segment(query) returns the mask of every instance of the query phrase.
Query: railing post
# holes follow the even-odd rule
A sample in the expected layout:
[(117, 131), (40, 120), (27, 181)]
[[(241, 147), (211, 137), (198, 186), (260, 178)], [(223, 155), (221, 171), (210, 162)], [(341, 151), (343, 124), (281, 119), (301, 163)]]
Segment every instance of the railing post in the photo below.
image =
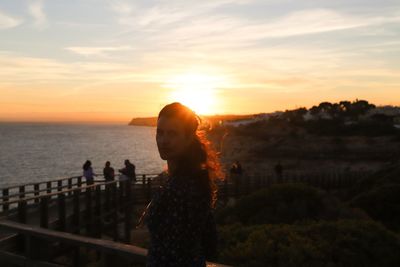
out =
[(19, 187), (19, 197), (20, 199), (25, 198), (25, 185), (23, 185)]
[(106, 184), (105, 187), (105, 204), (104, 202), (105, 212), (106, 210), (107, 214), (110, 209), (111, 205), (110, 201), (111, 195), (110, 197), (111, 190), (111, 186), (113, 186), (113, 184)]
[(132, 181), (129, 180), (125, 181), (125, 187), (126, 189), (124, 205), (125, 207), (125, 242), (129, 244), (130, 242), (131, 237), (132, 217), (132, 208), (131, 197), (132, 187), (131, 182)]
[(52, 184), (51, 181), (47, 182), (46, 184), (47, 192), (46, 190), (47, 194), (51, 194), (52, 189), (51, 188)]
[(2, 209), (3, 207), (3, 211), (8, 211), (9, 209), (9, 204), (5, 202), (8, 202), (9, 200), (9, 190), (10, 189), (6, 188), (2, 190), (3, 200), (3, 204), (4, 202)]
[(57, 190), (58, 192), (62, 191), (62, 180), (58, 180), (57, 185)]
[(101, 213), (102, 208), (101, 197), (101, 186), (99, 185), (98, 184), (95, 188), (95, 220), (97, 223), (95, 224), (96, 232), (96, 237), (101, 237), (102, 233), (103, 223)]
[[(72, 188), (72, 178), (69, 178), (68, 181), (68, 189), (71, 190)], [(72, 191), (69, 191), (68, 194), (68, 196), (71, 196), (72, 195)]]
[(61, 193), (62, 194), (58, 194), (58, 210), (59, 230), (61, 231), (65, 231), (66, 229), (66, 209), (65, 194)]
[(119, 237), (118, 239), (118, 205), (117, 186), (117, 182), (114, 184), (112, 184), (111, 191), (111, 193), (112, 201), (111, 201), (113, 209), (112, 210), (112, 218), (111, 216), (112, 223), (113, 239), (114, 241), (118, 241)]
[(20, 200), (22, 201), (18, 202), (18, 222), (23, 223), (25, 224), (27, 220), (27, 204), (25, 200)]
[[(20, 223), (24, 223), (25, 225), (27, 218), (27, 204), (25, 200), (20, 200), (22, 201), (18, 202), (18, 212), (17, 216), (19, 224)], [(18, 250), (23, 251), (25, 250), (25, 238), (23, 235), (19, 235), (17, 239), (17, 246)]]
[(86, 231), (89, 236), (92, 236), (93, 234), (93, 230), (92, 226), (93, 222), (92, 197), (92, 189), (90, 186), (88, 189), (87, 187), (85, 193), (86, 205), (85, 209), (86, 221)]
[(74, 233), (79, 234), (80, 232), (80, 189), (77, 189), (73, 191), (73, 227), (75, 227), (75, 229), (73, 231)]
[[(40, 192), (39, 193), (40, 186), (39, 188), (39, 183), (35, 183), (37, 184), (34, 184), (34, 196), (37, 197), (38, 197)], [(39, 198), (35, 198), (34, 202), (37, 203), (39, 203)]]
[(142, 181), (143, 187), (146, 183), (146, 176), (144, 173), (142, 176)]
[(119, 206), (122, 212), (123, 207), (124, 187), (125, 186), (126, 186), (124, 182), (120, 180), (119, 183), (118, 194), (118, 198)]
[(47, 196), (45, 196), (40, 199), (40, 227), (44, 228), (48, 228), (49, 214), (48, 215), (49, 197)]
[(82, 186), (82, 177), (78, 177), (77, 180), (77, 186), (80, 187)]

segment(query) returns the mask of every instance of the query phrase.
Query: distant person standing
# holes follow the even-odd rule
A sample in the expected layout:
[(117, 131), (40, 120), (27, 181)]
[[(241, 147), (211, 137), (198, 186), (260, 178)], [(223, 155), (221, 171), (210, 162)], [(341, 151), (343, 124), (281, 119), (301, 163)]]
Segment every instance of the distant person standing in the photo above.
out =
[(282, 182), (283, 176), (283, 166), (282, 166), (280, 161), (275, 165), (274, 169), (277, 177), (277, 180), (279, 183)]
[(235, 163), (234, 162), (231, 166), (230, 170), (230, 174), (233, 175), (235, 175), (237, 172), (237, 167)]
[(232, 165), (230, 169), (230, 176), (231, 180), (234, 184), (235, 188), (234, 186), (235, 195), (238, 196), (241, 192), (242, 182), (243, 182), (241, 178), (242, 178), (243, 169), (239, 161), (237, 159)]
[(232, 177), (239, 176), (241, 176), (243, 173), (243, 171), (241, 163), (237, 160), (232, 164), (232, 165), (230, 169), (230, 173)]
[(107, 161), (105, 164), (105, 166), (103, 170), (103, 174), (106, 181), (106, 182), (113, 181), (115, 177), (115, 173), (113, 168), (111, 166), (110, 161)]
[(92, 165), (91, 161), (88, 160), (84, 163), (83, 168), (83, 176), (84, 176), (86, 180), (86, 184), (89, 185), (95, 184), (94, 183), (94, 175), (93, 170), (91, 166)]
[(236, 168), (236, 174), (241, 175), (242, 175), (243, 171), (242, 166), (238, 160), (235, 162)]
[(131, 163), (127, 158), (124, 162), (125, 166), (124, 168), (120, 169), (119, 170), (119, 171), (122, 175), (121, 180), (129, 179), (131, 181), (135, 182), (136, 180), (136, 178), (135, 165)]

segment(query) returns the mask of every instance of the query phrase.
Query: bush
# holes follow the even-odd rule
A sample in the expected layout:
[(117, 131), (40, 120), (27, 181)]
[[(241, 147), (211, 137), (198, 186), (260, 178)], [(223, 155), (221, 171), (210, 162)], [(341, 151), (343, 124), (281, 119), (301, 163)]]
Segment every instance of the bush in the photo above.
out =
[(400, 230), (400, 184), (388, 184), (371, 190), (361, 194), (357, 196), (351, 201), (351, 205), (360, 208), (366, 212), (370, 217), (381, 222), (391, 229), (396, 231)]
[(279, 185), (274, 185), (270, 188), (261, 190), (242, 198), (232, 207), (223, 209), (217, 212), (216, 217), (218, 223), (223, 224), (234, 222), (239, 222), (243, 224), (263, 224), (292, 223), (305, 220), (334, 220), (340, 218), (362, 218), (363, 216), (355, 213), (334, 197), (327, 195), (326, 192), (320, 190), (313, 187), (302, 184), (283, 184)]
[(273, 266), (277, 267), (314, 266), (345, 267), (349, 266), (360, 267), (378, 266), (385, 267), (400, 266), (400, 242), (398, 236), (378, 224), (371, 221), (340, 221), (336, 222), (325, 222), (297, 225), (263, 225), (243, 227), (239, 224), (221, 227), (219, 230), (220, 234), (220, 256), (219, 261), (236, 266), (257, 267)]
[(352, 191), (353, 195), (366, 192), (378, 187), (388, 184), (400, 184), (400, 161), (390, 163), (383, 167), (383, 168), (372, 175), (362, 179), (356, 183)]

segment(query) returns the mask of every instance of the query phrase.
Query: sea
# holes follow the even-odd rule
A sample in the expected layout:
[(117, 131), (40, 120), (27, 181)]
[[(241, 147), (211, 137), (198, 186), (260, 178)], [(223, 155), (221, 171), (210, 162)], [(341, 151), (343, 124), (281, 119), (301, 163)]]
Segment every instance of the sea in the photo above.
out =
[(93, 169), (96, 174), (101, 174), (106, 161), (110, 161), (112, 166), (116, 171), (124, 166), (124, 160), (128, 159), (136, 165), (136, 174), (156, 174), (162, 171), (166, 163), (160, 159), (155, 140), (155, 127), (119, 125), (91, 124), (86, 125), (80, 124), (19, 123), (0, 123), (0, 188), (24, 183), (46, 181), (54, 179), (82, 175), (82, 164), (87, 160), (91, 160)]

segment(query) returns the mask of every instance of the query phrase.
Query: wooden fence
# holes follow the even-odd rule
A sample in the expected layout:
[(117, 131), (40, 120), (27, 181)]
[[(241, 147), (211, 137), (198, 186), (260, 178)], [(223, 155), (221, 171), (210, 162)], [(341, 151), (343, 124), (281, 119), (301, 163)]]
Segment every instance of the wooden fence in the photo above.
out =
[[(115, 241), (130, 242), (133, 225), (132, 216), (135, 205), (147, 203), (158, 186), (152, 181), (156, 175), (140, 175), (134, 185), (128, 180), (117, 179), (113, 181), (98, 180), (93, 185), (87, 185), (80, 176), (66, 178), (50, 181), (13, 186), (1, 189), (0, 206), (2, 210), (1, 215), (0, 228), (11, 230), (18, 234), (13, 236), (17, 244), (17, 250), (25, 252), (24, 257), (19, 254), (12, 255), (5, 251), (0, 252), (0, 258), (9, 262), (14, 262), (18, 265), (34, 263), (38, 266), (52, 266), (49, 261), (41, 262), (34, 258), (34, 251), (36, 239), (49, 240), (53, 243), (63, 243), (74, 246), (74, 263), (79, 261), (79, 247), (87, 247), (106, 254), (129, 255), (143, 263), (144, 251), (131, 247), (127, 248), (120, 244), (95, 238), (109, 237)], [(218, 182), (219, 192), (219, 205), (225, 205), (232, 198), (239, 198), (257, 190), (281, 183), (304, 183), (327, 190), (334, 190), (354, 186), (356, 182), (369, 174), (360, 172), (302, 173), (297, 172), (278, 175), (271, 173), (264, 173), (252, 175), (231, 175), (224, 180)], [(72, 266), (79, 266), (78, 262)]]
[[(139, 247), (118, 243), (111, 241), (92, 238), (60, 232), (8, 221), (0, 221), (0, 227), (19, 234), (22, 238), (24, 248), (22, 254), (18, 254), (0, 250), (0, 259), (16, 266), (58, 267), (63, 266), (81, 266), (81, 248), (93, 250), (97, 253), (97, 259), (103, 258), (106, 266), (121, 266), (121, 259), (125, 266), (143, 266), (146, 264), (147, 250)], [(65, 261), (58, 262), (53, 259), (48, 248), (49, 244), (56, 244), (63, 252), (63, 254), (71, 254), (69, 263)], [(206, 266), (213, 267), (230, 267), (225, 265), (208, 262)], [(47, 249), (42, 249), (44, 244)]]

